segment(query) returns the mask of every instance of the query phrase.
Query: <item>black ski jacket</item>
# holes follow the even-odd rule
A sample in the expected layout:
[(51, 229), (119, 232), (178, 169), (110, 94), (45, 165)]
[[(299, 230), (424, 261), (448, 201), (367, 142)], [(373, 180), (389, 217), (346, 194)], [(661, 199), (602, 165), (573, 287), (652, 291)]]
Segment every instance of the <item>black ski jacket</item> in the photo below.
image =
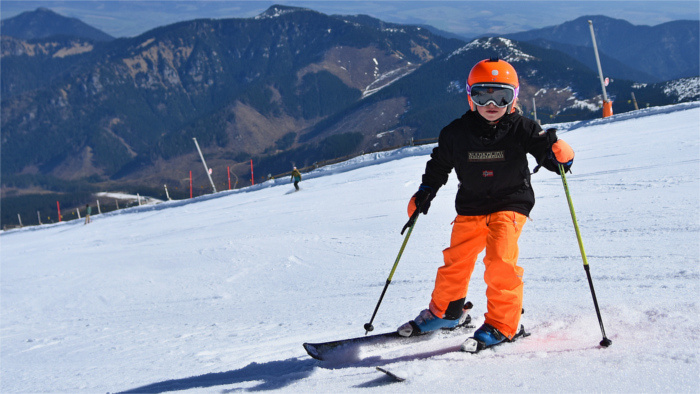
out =
[(458, 214), (466, 216), (485, 215), (500, 211), (515, 211), (528, 216), (535, 203), (535, 197), (530, 181), (530, 173), (526, 154), (530, 153), (536, 159), (538, 164), (552, 171), (558, 172), (556, 165), (551, 158), (551, 146), (558, 139), (554, 130), (543, 131), (537, 123), (514, 113), (504, 116), (496, 125), (491, 125), (475, 111), (469, 111), (460, 118), (453, 121), (440, 132), (438, 146), (434, 148), (422, 179), (422, 183), (431, 187), (435, 192), (446, 183), (450, 172), (454, 168), (459, 181), (459, 188), (456, 198), (455, 206)]

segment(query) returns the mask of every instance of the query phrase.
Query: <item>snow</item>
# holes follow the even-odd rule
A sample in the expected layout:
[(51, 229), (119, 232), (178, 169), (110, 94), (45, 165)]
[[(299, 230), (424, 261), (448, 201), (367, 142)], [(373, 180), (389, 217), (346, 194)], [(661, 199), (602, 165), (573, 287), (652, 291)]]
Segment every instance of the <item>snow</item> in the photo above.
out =
[[(90, 393), (171, 391), (201, 393), (265, 390), (296, 392), (699, 392), (698, 364), (700, 251), (700, 102), (633, 112), (599, 120), (558, 125), (561, 137), (576, 149), (576, 159), (568, 180), (607, 335), (614, 343), (608, 348), (598, 347), (602, 338), (560, 178), (544, 170), (532, 176), (538, 200), (520, 240), (520, 263), (525, 269), (525, 312), (522, 321), (532, 336), (474, 355), (456, 352), (464, 336), (370, 351), (329, 364), (309, 358), (301, 343), (362, 336), (404, 238), (399, 233), (406, 220), (406, 202), (418, 187), (431, 145), (365, 156), (306, 174), (299, 193), (284, 179), (241, 190), (94, 215), (92, 225), (76, 221), (0, 232), (1, 305), (0, 392)], [(434, 201), (428, 215), (419, 218), (374, 322), (377, 332), (391, 331), (426, 307), (450, 232), (457, 184), (454, 175)], [(472, 278), (469, 297), (477, 325), (482, 321), (485, 308), (483, 265), (479, 263)], [(379, 365), (409, 378), (399, 384), (374, 369)]]
[(700, 98), (700, 77), (694, 77), (692, 78), (683, 78), (666, 83), (663, 89), (664, 93), (668, 96), (676, 96), (679, 101), (684, 100)]
[(129, 194), (124, 193), (120, 192), (102, 192), (95, 194), (99, 197), (120, 200), (132, 201), (136, 201), (140, 204), (158, 204), (163, 202), (163, 200), (157, 199), (152, 197)]
[(482, 48), (491, 49), (498, 52), (500, 58), (508, 62), (529, 61), (533, 60), (536, 58), (520, 50), (512, 40), (500, 37), (492, 37), (484, 39), (482, 38), (473, 40), (464, 46), (452, 52), (445, 60), (446, 61), (452, 57), (475, 48)]
[(447, 92), (450, 93), (454, 92), (463, 93), (466, 91), (466, 86), (464, 82), (458, 80), (454, 80), (449, 83), (449, 84), (447, 88)]
[(382, 74), (380, 74), (378, 66), (375, 66), (374, 75), (375, 80), (363, 89), (362, 98), (365, 98), (389, 86), (399, 80), (415, 71), (417, 68), (409, 62), (406, 66), (395, 69)]
[(600, 105), (595, 104), (587, 102), (588, 101), (576, 99), (575, 95), (566, 100), (574, 100), (573, 104), (566, 108), (579, 108), (591, 111), (596, 111), (600, 109), (602, 104)]
[(271, 7), (266, 11), (254, 17), (256, 20), (277, 18), (290, 13), (302, 11), (309, 12), (309, 11), (313, 12), (311, 10), (293, 7)]

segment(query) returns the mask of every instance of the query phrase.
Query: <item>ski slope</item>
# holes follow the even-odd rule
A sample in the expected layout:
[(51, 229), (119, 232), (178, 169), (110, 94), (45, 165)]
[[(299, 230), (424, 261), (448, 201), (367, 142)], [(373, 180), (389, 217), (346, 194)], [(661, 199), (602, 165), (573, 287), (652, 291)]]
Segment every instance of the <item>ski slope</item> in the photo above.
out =
[[(560, 125), (560, 137), (575, 147), (576, 159), (568, 179), (606, 331), (613, 346), (600, 349), (601, 335), (560, 177), (544, 170), (532, 176), (537, 202), (520, 240), (520, 264), (525, 270), (525, 311), (522, 321), (532, 336), (476, 355), (455, 352), (465, 336), (369, 351), (326, 363), (311, 359), (300, 345), (362, 335), (404, 238), (399, 233), (406, 220), (406, 203), (417, 188), (432, 146), (414, 147), (362, 157), (305, 175), (300, 193), (284, 178), (250, 188), (93, 216), (93, 224), (74, 221), (0, 233), (0, 392), (112, 393), (119, 392), (154, 392), (220, 393), (254, 390), (293, 392), (700, 392), (698, 356), (700, 273), (700, 102), (645, 110), (601, 120)], [(457, 184), (453, 176), (434, 201), (428, 215), (420, 217), (374, 322), (376, 332), (391, 331), (426, 307), (450, 232)], [(475, 305), (472, 316), (481, 325), (486, 304), (482, 262), (477, 263), (468, 297)], [(399, 384), (374, 369), (378, 365), (408, 377)]]

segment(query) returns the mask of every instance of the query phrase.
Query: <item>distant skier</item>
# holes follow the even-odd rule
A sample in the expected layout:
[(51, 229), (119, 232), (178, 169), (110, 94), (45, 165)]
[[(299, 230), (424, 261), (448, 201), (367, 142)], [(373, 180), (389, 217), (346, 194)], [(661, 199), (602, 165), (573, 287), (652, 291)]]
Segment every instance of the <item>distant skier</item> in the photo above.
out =
[(86, 209), (85, 225), (89, 223), (91, 223), (91, 218), (90, 218), (92, 207), (88, 204), (87, 203), (85, 207)]
[(516, 71), (510, 64), (496, 57), (476, 63), (469, 74), (467, 84), (468, 100), (470, 108), (462, 117), (453, 121), (440, 132), (438, 146), (434, 149), (428, 162), (419, 189), (411, 198), (408, 207), (409, 217), (418, 209), (425, 215), (439, 188), (446, 183), (453, 168), (460, 183), (455, 202), (457, 216), (453, 223), (450, 247), (444, 250), (444, 265), (438, 269), (429, 308), (424, 310), (413, 320), (399, 327), (397, 332), (404, 337), (438, 329), (454, 327), (458, 323), (466, 297), (469, 282), (479, 253), (486, 249), (484, 260), (487, 303), (485, 322), (463, 346), (462, 350), (474, 352), (513, 338), (518, 334), (523, 300), (523, 269), (517, 265), (518, 255), (518, 239), (535, 201), (526, 153), (533, 155), (539, 165), (559, 174), (558, 163), (568, 171), (573, 162), (574, 152), (566, 142), (558, 140), (554, 129), (543, 131), (537, 123), (520, 115), (517, 103), (519, 84)]
[(301, 174), (298, 170), (297, 167), (293, 167), (293, 170), (291, 174), (291, 182), (292, 180), (294, 182), (294, 186), (297, 191), (301, 190), (300, 189), (298, 185), (301, 180)]

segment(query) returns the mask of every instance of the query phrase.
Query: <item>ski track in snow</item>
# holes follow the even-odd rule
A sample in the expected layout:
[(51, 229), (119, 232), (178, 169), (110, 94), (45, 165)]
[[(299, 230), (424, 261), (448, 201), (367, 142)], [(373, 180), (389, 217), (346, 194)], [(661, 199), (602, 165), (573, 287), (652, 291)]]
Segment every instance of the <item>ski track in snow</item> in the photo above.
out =
[[(347, 354), (328, 364), (309, 358), (300, 344), (362, 335), (404, 238), (399, 233), (406, 220), (406, 203), (417, 187), (432, 146), (403, 148), (397, 151), (368, 155), (305, 174), (301, 193), (288, 193), (294, 186), (281, 179), (241, 190), (94, 216), (90, 226), (76, 221), (1, 232), (0, 392), (220, 392), (274, 390), (289, 392), (344, 392), (360, 390), (380, 392), (454, 392), (463, 390), (497, 392), (700, 392), (698, 368), (700, 246), (700, 102), (623, 114), (607, 119), (558, 125), (561, 136), (577, 151), (572, 173), (567, 176), (605, 327), (613, 346), (600, 349), (600, 331), (560, 177), (543, 169), (532, 177), (538, 201), (520, 239), (520, 263), (525, 269), (524, 325), (532, 336), (473, 355), (456, 351), (464, 338), (457, 337)], [(420, 217), (374, 322), (376, 332), (391, 331), (426, 307), (450, 232), (457, 184), (454, 175), (432, 203), (429, 215)], [(475, 325), (482, 323), (485, 304), (482, 263), (478, 262), (468, 291)], [(383, 366), (408, 378), (399, 384), (373, 367)]]

